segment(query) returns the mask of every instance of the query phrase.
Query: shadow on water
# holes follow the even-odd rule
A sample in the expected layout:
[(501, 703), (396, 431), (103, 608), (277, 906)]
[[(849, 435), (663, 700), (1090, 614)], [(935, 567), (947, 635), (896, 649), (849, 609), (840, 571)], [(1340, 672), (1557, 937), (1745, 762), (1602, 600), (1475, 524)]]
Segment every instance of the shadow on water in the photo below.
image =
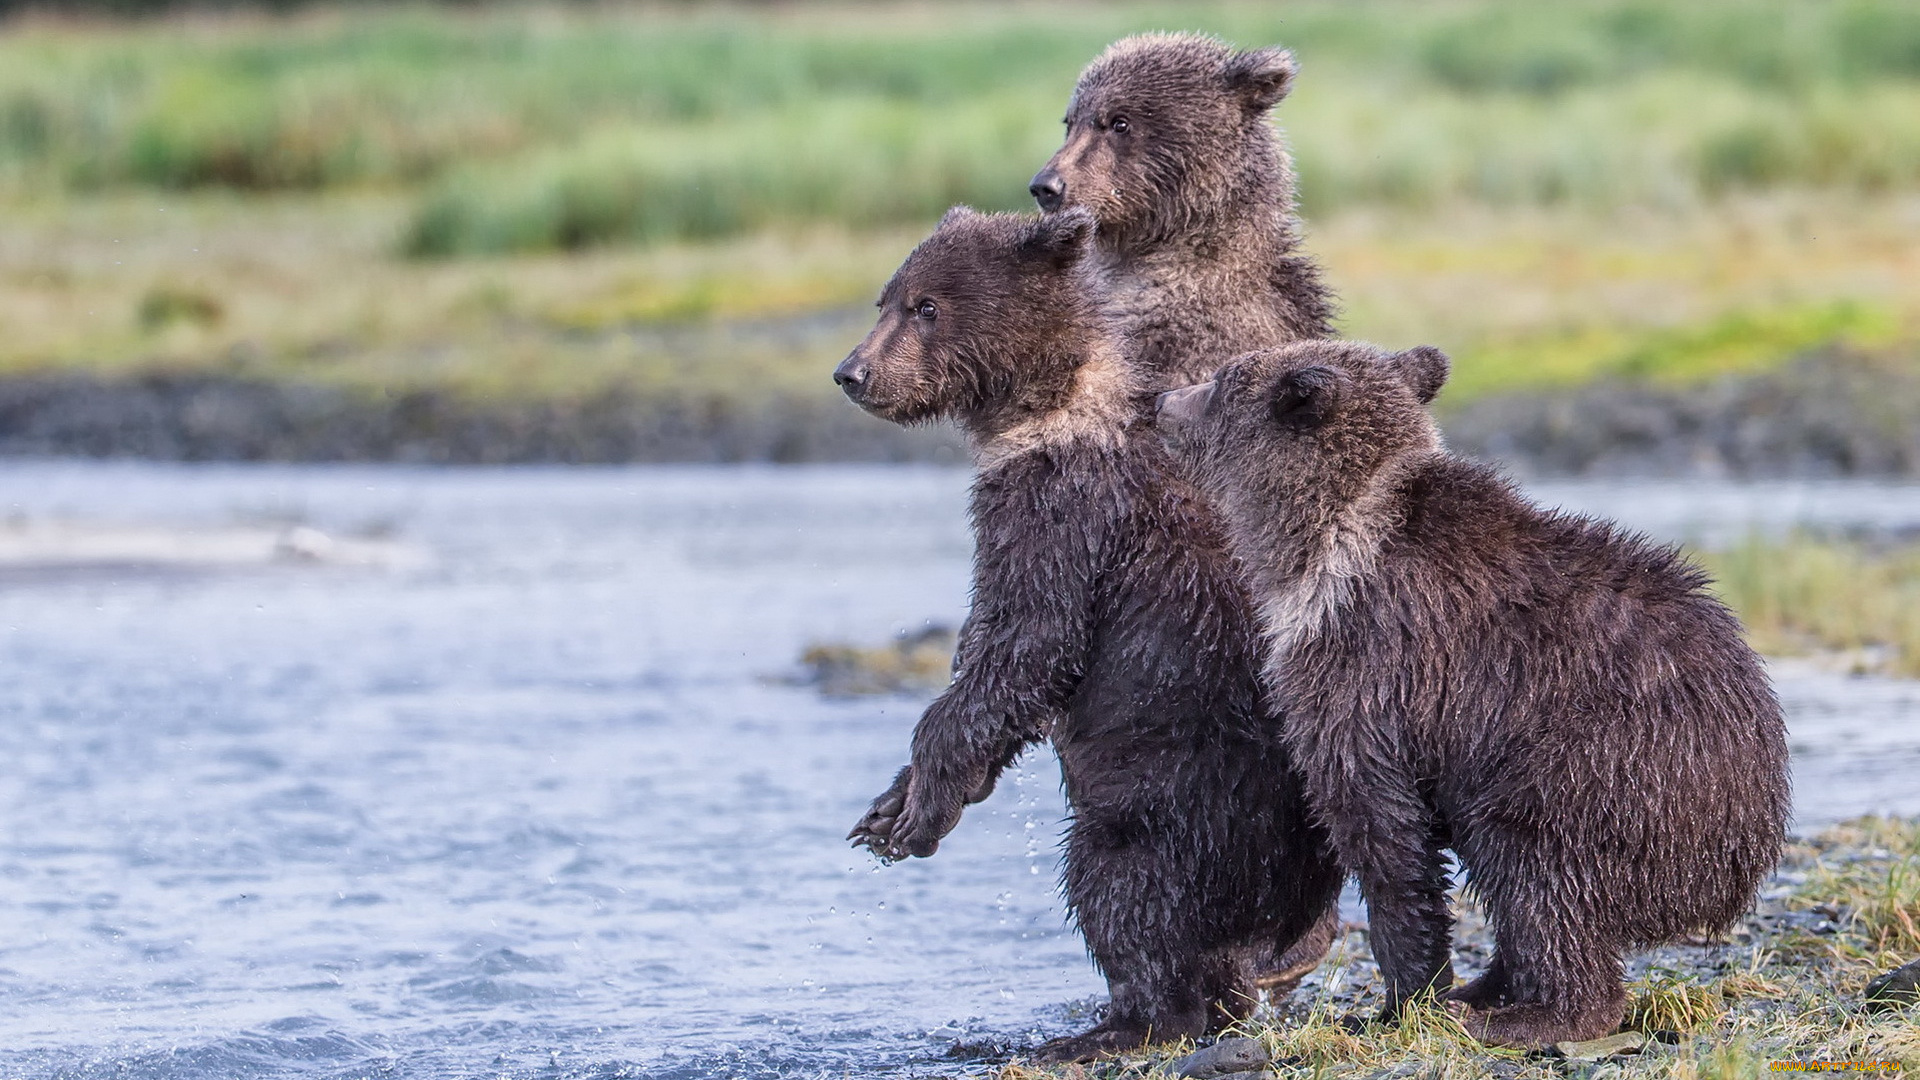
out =
[[(840, 836), (900, 762), (921, 697), (836, 698), (785, 682), (805, 641), (870, 640), (964, 614), (969, 550), (961, 472), (920, 468), (428, 470), (44, 463), (0, 467), (0, 496), (11, 521), (166, 540), (174, 559), (0, 565), (0, 657), (11, 683), (0, 728), (0, 907), (0, 1074), (57, 1077), (788, 1077), (965, 1073), (969, 1059), (1073, 1028), (1102, 990), (1053, 894), (1054, 848), (1063, 812), (1052, 761), (1036, 754), (932, 858), (882, 869), (847, 849)], [(1920, 686), (1783, 668), (1803, 826), (1870, 809), (1920, 812), (1909, 778), (1920, 763)], [(1547, 500), (1593, 508), (1673, 538), (1797, 524), (1892, 528), (1920, 525), (1920, 488), (1582, 484), (1542, 487)], [(326, 537), (353, 537), (375, 520), (394, 559), (190, 559), (197, 536), (258, 553), (260, 506)]]

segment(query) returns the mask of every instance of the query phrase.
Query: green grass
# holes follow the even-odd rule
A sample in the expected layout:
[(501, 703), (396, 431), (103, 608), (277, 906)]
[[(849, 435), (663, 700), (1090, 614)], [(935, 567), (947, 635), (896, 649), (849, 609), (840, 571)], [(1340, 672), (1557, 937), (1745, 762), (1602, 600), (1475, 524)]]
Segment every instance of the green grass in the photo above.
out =
[[(695, 367), (719, 393), (833, 393), (823, 374), (853, 342), (861, 309), (947, 204), (1025, 207), (1025, 181), (1058, 143), (1058, 118), (1078, 69), (1110, 39), (1146, 27), (1189, 27), (1297, 49), (1304, 73), (1279, 117), (1299, 150), (1312, 247), (1342, 297), (1342, 333), (1391, 345), (1439, 344), (1456, 359), (1445, 408), (1506, 388), (1572, 386), (1603, 376), (1690, 381), (1764, 368), (1833, 340), (1906, 356), (1920, 333), (1920, 17), (1897, 0), (1652, 4), (1638, 0), (1234, 3), (1016, 5), (1011, 3), (648, 7), (317, 7), (292, 16), (200, 14), (129, 23), (12, 19), (0, 44), (0, 371), (206, 369), (388, 389), (430, 385), (484, 395), (580, 396), (673, 384)], [(726, 327), (784, 321), (806, 329), (744, 340)]]
[(1700, 553), (1698, 557), (1713, 576), (1718, 593), (1740, 615), (1756, 648), (1769, 656), (1840, 654), (1852, 667), (1920, 677), (1920, 545), (1859, 542), (1797, 534), (1782, 539), (1755, 537), (1724, 551)]
[(620, 241), (644, 245), (679, 240), (702, 240), (756, 231), (782, 224), (829, 221), (858, 228), (937, 218), (948, 207), (962, 202), (984, 209), (1020, 209), (1031, 204), (1025, 190), (1028, 163), (1044, 160), (1052, 152), (1053, 130), (1033, 123), (1031, 101), (1022, 94), (979, 97), (941, 111), (933, 124), (923, 103), (880, 100), (796, 108), (711, 131), (704, 124), (615, 128), (511, 164), (466, 169), (435, 188), (415, 216), (404, 245), (409, 254), (433, 256), (481, 252), (571, 249)]
[(1812, 186), (1877, 192), (1920, 187), (1920, 11), (1899, 0), (1712, 2), (1682, 6), (1615, 0), (1536, 5), (1507, 0), (1266, 5), (1243, 1), (1203, 5), (805, 7), (773, 11), (537, 8), (473, 11), (342, 9), (292, 19), (193, 19), (123, 28), (24, 23), (0, 38), (0, 176), (17, 191), (82, 191), (125, 186), (302, 190), (375, 185), (418, 192), (404, 249), (420, 255), (551, 250), (610, 243), (655, 243), (749, 232), (776, 222), (874, 223), (926, 219), (953, 201), (1020, 206), (1026, 180), (1058, 138), (1057, 119), (1076, 71), (1108, 40), (1138, 29), (1178, 26), (1214, 31), (1245, 44), (1288, 43), (1305, 65), (1298, 92), (1279, 114), (1297, 142), (1307, 208), (1318, 215), (1353, 205), (1684, 203), (1738, 190)]
[(1769, 367), (1782, 359), (1828, 343), (1843, 342), (1857, 346), (1882, 346), (1899, 340), (1909, 331), (1896, 309), (1849, 300), (1734, 308), (1700, 322), (1669, 326), (1591, 324), (1566, 331), (1491, 343), (1462, 356), (1447, 387), (1443, 407), (1451, 407), (1490, 392), (1523, 388), (1566, 387), (1606, 378), (1682, 384)]

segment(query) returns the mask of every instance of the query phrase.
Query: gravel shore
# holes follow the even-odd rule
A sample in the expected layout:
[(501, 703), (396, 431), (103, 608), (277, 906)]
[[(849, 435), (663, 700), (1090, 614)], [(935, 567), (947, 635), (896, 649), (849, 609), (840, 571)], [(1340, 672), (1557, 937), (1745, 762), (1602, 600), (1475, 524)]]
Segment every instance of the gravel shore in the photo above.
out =
[[(1628, 960), (1629, 1014), (1621, 1036), (1542, 1052), (1495, 1050), (1477, 1045), (1441, 1008), (1414, 1009), (1399, 1026), (1350, 1030), (1341, 1020), (1375, 1014), (1381, 985), (1362, 924), (1350, 924), (1322, 967), (1284, 1002), (1269, 1003), (1234, 1036), (1258, 1040), (1267, 1063), (1232, 1075), (1241, 1078), (1458, 1078), (1641, 1077), (1681, 1080), (1758, 1076), (1771, 1070), (1770, 1062), (1875, 1061), (1892, 1067), (1881, 1073), (1920, 1068), (1920, 1004), (1903, 979), (1884, 976), (1920, 955), (1920, 820), (1862, 818), (1790, 843), (1780, 868), (1763, 888), (1757, 907), (1721, 940), (1684, 942), (1634, 955)], [(1114, 1061), (1046, 1070), (1025, 1066), (1016, 1058), (996, 1071), (999, 1080), (1169, 1078), (1183, 1075), (1183, 1059), (1196, 1048), (1184, 1043), (1152, 1048)], [(1476, 975), (1491, 952), (1490, 930), (1476, 903), (1458, 895), (1454, 952), (1458, 978)]]

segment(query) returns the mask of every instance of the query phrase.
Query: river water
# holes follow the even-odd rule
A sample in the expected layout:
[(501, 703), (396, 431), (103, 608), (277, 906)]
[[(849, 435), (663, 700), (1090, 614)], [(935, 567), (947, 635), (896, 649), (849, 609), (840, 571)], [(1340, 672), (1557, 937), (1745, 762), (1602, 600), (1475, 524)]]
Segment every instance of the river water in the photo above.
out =
[[(0, 465), (0, 655), (8, 684), (0, 751), (0, 1077), (750, 1077), (925, 1076), (967, 1071), (966, 1047), (1014, 1046), (1075, 1027), (1103, 990), (1057, 905), (1052, 877), (1062, 809), (1052, 762), (1034, 754), (933, 858), (880, 869), (840, 839), (900, 761), (919, 700), (829, 700), (784, 680), (810, 640), (869, 640), (964, 612), (968, 550), (962, 472), (911, 468), (425, 470), (46, 463)], [(1791, 714), (1801, 826), (1873, 809), (1920, 814), (1920, 685), (1782, 667), (1777, 682)], [(1920, 487), (1542, 484), (1546, 501), (1596, 509), (1663, 536), (1716, 538), (1796, 524), (1920, 529)]]

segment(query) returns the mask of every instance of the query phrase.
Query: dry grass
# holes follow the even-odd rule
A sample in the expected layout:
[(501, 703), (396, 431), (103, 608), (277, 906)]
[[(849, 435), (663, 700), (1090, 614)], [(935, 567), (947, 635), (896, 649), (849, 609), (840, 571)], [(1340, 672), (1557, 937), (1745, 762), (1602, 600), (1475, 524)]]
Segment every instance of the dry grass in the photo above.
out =
[(1781, 538), (1755, 536), (1726, 550), (1699, 553), (1699, 559), (1713, 575), (1717, 592), (1740, 616), (1756, 649), (1770, 656), (1821, 655), (1842, 657), (1856, 671), (1920, 676), (1920, 547), (1909, 544), (1874, 543), (1796, 534)]
[(1870, 346), (1920, 338), (1920, 199), (1900, 198), (1868, 203), (1804, 194), (1735, 198), (1683, 212), (1646, 209), (1596, 213), (1454, 205), (1424, 214), (1370, 209), (1312, 222), (1310, 243), (1343, 298), (1345, 334), (1398, 347), (1422, 342), (1443, 346), (1456, 361), (1441, 407), (1501, 389), (1578, 384), (1604, 374), (1686, 381), (1775, 363), (1802, 348), (1838, 339)]
[[(1720, 946), (1672, 946), (1636, 960), (1627, 1027), (1653, 1036), (1644, 1050), (1598, 1063), (1482, 1047), (1465, 1036), (1449, 1013), (1431, 1007), (1412, 1009), (1398, 1027), (1350, 1031), (1338, 1022), (1343, 1014), (1377, 1008), (1377, 981), (1361, 934), (1350, 935), (1283, 1013), (1262, 1013), (1245, 1031), (1266, 1042), (1280, 1078), (1503, 1078), (1517, 1080), (1581, 1077), (1597, 1080), (1748, 1080), (1770, 1073), (1772, 1062), (1869, 1061), (1896, 1063), (1902, 1070), (1920, 1069), (1920, 1009), (1869, 1011), (1858, 996), (1873, 975), (1920, 956), (1920, 940), (1909, 937), (1908, 923), (1920, 918), (1920, 893), (1913, 870), (1920, 861), (1920, 821), (1871, 817), (1849, 822), (1790, 846), (1782, 868), (1755, 913)], [(1042, 1071), (1016, 1062), (998, 1070), (996, 1080), (1102, 1080), (1170, 1078), (1169, 1065), (1187, 1046), (1172, 1046), (1097, 1065)], [(1473, 933), (1476, 923), (1468, 917), (1461, 933)]]
[[(404, 207), (389, 196), (249, 198), (212, 194), (161, 197), (137, 194), (98, 200), (31, 204), (0, 222), (0, 373), (75, 369), (109, 374), (153, 369), (218, 371), (380, 388), (443, 387), (489, 396), (570, 396), (621, 386), (700, 385), (719, 397), (831, 385), (825, 375), (865, 329), (866, 314), (857, 311), (918, 237), (906, 232), (854, 235), (833, 227), (756, 235), (717, 244), (438, 264), (411, 263), (383, 255), (404, 219)], [(206, 311), (207, 317), (155, 319), (161, 299), (173, 309)], [(797, 326), (765, 332), (760, 324), (790, 317)]]
[[(71, 367), (103, 372), (192, 367), (390, 388), (430, 385), (512, 396), (590, 393), (615, 383), (645, 387), (699, 373), (718, 394), (748, 393), (767, 386), (832, 393), (825, 374), (866, 328), (864, 309), (924, 226), (857, 232), (833, 225), (774, 229), (717, 243), (421, 264), (390, 255), (408, 215), (404, 198), (378, 192), (349, 196), (132, 193), (84, 200), (36, 199), (14, 205), (0, 222), (0, 373)], [(1920, 200), (1808, 195), (1738, 198), (1691, 212), (1598, 215), (1571, 208), (1502, 214), (1464, 203), (1426, 215), (1360, 211), (1316, 221), (1311, 242), (1346, 301), (1348, 333), (1389, 344), (1439, 343), (1456, 357), (1456, 375), (1443, 404), (1508, 386), (1562, 383), (1651, 369), (1678, 378), (1770, 364), (1817, 340), (1840, 338), (1871, 344), (1920, 336)], [(771, 322), (798, 327), (759, 344), (724, 328)]]
[[(1654, 974), (1642, 978), (1629, 988), (1630, 995), (1627, 1027), (1633, 1030), (1696, 1033), (1706, 1030), (1726, 1013), (1726, 988), (1719, 984), (1700, 984), (1667, 974)], [(1760, 983), (1743, 984), (1750, 991)]]

